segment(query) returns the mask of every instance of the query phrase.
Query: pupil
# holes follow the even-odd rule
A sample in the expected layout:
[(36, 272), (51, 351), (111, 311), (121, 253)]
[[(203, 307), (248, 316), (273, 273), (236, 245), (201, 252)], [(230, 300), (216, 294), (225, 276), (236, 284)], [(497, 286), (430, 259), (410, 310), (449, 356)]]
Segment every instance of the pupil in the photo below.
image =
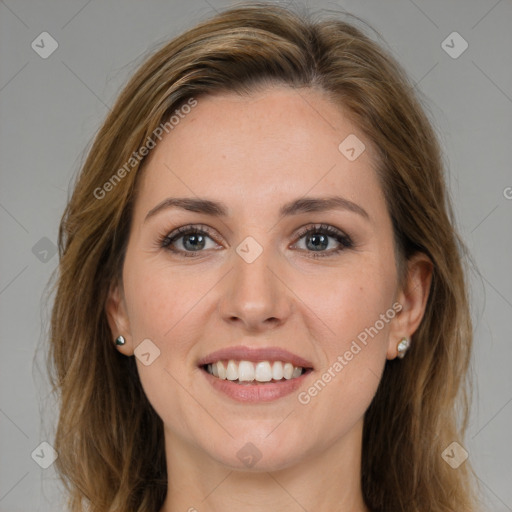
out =
[(318, 248), (323, 248), (325, 249), (327, 247), (328, 243), (327, 237), (321, 234), (314, 234), (309, 237), (309, 241), (312, 242), (313, 250), (318, 250)]
[[(198, 234), (193, 234), (195, 235), (187, 235), (184, 239), (184, 246), (188, 249), (197, 250), (197, 248), (203, 248), (204, 246), (204, 238), (202, 235)], [(188, 242), (192, 241), (191, 245), (187, 246), (187, 240)]]

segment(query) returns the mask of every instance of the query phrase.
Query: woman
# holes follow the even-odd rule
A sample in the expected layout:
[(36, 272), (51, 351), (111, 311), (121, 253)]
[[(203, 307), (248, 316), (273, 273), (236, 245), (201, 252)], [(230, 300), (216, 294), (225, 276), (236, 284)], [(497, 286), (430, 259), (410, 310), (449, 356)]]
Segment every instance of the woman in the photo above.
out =
[(51, 353), (53, 384), (63, 398), (56, 436), (57, 467), (68, 489), (70, 511), (110, 511), (277, 510), (431, 512), (476, 510), (471, 469), (463, 447), (468, 414), (467, 372), (471, 355), (472, 331), (461, 259), (464, 247), (455, 231), (435, 134), (401, 67), (358, 28), (335, 19), (317, 21), (276, 6), (255, 4), (229, 9), (172, 40), (145, 62), (125, 88), (95, 139), (59, 228), (60, 270), (52, 318)]

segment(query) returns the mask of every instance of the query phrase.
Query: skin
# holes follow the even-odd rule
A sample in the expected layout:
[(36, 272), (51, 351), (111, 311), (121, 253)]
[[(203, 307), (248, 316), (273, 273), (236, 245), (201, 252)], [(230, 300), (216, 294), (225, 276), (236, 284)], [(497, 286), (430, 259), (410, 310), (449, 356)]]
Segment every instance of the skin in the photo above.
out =
[[(362, 419), (377, 389), (386, 360), (396, 358), (399, 339), (412, 336), (423, 316), (431, 279), (431, 262), (421, 253), (408, 261), (408, 278), (403, 290), (398, 287), (391, 221), (374, 167), (372, 146), (339, 105), (334, 105), (321, 91), (272, 86), (242, 98), (232, 92), (200, 97), (197, 105), (152, 151), (139, 184), (121, 284), (112, 288), (106, 307), (113, 336), (124, 335), (128, 343), (116, 348), (128, 357), (143, 340), (149, 338), (161, 353), (148, 367), (136, 359), (141, 382), (150, 402), (164, 422), (169, 491), (161, 512), (238, 510), (243, 511), (365, 511), (360, 484)], [(307, 390), (351, 345), (358, 335), (377, 321), (397, 301), (403, 309), (379, 331), (307, 405), (299, 403), (296, 392), (272, 402), (241, 404), (211, 388), (196, 361), (217, 349), (238, 345), (285, 348), (312, 362), (315, 368), (299, 391)], [(348, 210), (302, 213), (280, 219), (277, 212), (282, 204), (301, 197), (323, 197), (338, 194), (363, 207), (370, 219)], [(225, 219), (177, 208), (164, 209), (145, 221), (147, 213), (167, 197), (199, 197), (224, 202), (229, 210)], [(211, 227), (204, 249), (194, 253), (183, 237), (173, 243), (174, 248), (197, 256), (185, 257), (159, 246), (159, 237), (188, 224)], [(309, 235), (297, 238), (299, 227), (328, 223), (351, 237), (354, 246), (332, 253), (340, 244), (331, 236), (328, 247), (315, 252)], [(349, 161), (337, 147), (351, 133), (366, 144), (366, 149), (355, 161)], [(254, 238), (264, 250), (254, 262), (248, 264), (235, 250), (248, 235)], [(249, 442), (256, 446), (262, 458), (249, 468), (236, 455)], [(332, 251), (327, 257), (313, 258), (311, 254)]]

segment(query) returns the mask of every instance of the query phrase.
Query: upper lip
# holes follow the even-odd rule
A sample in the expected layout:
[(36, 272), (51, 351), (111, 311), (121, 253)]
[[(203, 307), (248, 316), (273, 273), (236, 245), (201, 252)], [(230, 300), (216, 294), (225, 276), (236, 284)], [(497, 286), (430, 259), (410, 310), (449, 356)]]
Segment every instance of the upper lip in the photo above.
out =
[(254, 362), (265, 361), (278, 361), (289, 362), (296, 366), (307, 368), (313, 368), (312, 363), (305, 359), (284, 349), (277, 347), (253, 348), (245, 346), (226, 347), (225, 348), (215, 351), (204, 357), (198, 361), (198, 367), (222, 360), (242, 360)]

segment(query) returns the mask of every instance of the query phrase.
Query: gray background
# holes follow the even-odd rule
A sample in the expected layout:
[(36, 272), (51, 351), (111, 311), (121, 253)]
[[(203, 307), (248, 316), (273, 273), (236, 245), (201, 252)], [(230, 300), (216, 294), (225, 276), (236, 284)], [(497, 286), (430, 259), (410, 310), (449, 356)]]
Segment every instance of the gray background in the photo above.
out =
[[(43, 470), (30, 456), (43, 440), (50, 442), (57, 411), (48, 391), (42, 365), (49, 306), (42, 293), (58, 261), (55, 248), (59, 220), (67, 200), (70, 181), (76, 175), (91, 140), (123, 84), (151, 49), (232, 2), (217, 0), (172, 1), (68, 0), (25, 1), (0, 0), (0, 152), (1, 158), (0, 219), (2, 246), (0, 265), (0, 512), (64, 510), (59, 497), (60, 489), (53, 466)], [(510, 268), (512, 249), (512, 1), (353, 0), (340, 2), (309, 1), (310, 8), (344, 9), (365, 19), (379, 31), (428, 101), (430, 116), (438, 130), (448, 163), (448, 178), (461, 234), (472, 253), (481, 275), (471, 273), (472, 300), (475, 328), (475, 392), (469, 435), (465, 445), (485, 492), (488, 511), (512, 511), (511, 429), (512, 419), (512, 327), (512, 280)], [(30, 45), (44, 30), (50, 33), (60, 45), (52, 55), (43, 60)], [(440, 44), (455, 30), (469, 43), (468, 49), (457, 58), (449, 56)]]

